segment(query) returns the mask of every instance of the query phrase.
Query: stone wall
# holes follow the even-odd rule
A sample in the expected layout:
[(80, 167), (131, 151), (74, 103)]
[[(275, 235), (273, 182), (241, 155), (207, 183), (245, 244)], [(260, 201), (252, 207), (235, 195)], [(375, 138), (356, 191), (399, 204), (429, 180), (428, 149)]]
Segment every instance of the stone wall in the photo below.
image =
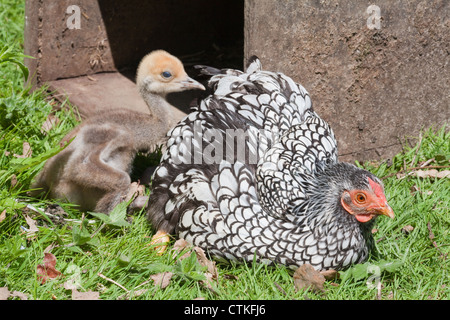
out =
[(401, 150), (400, 141), (404, 141), (405, 136), (418, 136), (421, 129), (431, 126), (439, 127), (450, 120), (450, 70), (449, 66), (450, 22), (449, 18), (450, 4), (449, 0), (407, 1), (377, 0), (373, 1), (295, 0), (245, 0), (245, 58), (255, 54), (261, 58), (264, 68), (284, 72), (305, 87), (311, 95), (315, 110), (332, 125), (339, 142), (339, 149), (342, 160), (364, 160), (389, 158)]
[(112, 72), (116, 71), (134, 74), (136, 67), (143, 56), (155, 49), (164, 49), (177, 56), (194, 55), (213, 48), (228, 45), (236, 40), (242, 42), (243, 14), (243, 0), (192, 0), (188, 2), (159, 0), (76, 0), (27, 0), (25, 11), (25, 53), (37, 59), (25, 59), (27, 64), (38, 83), (87, 75), (103, 72)]

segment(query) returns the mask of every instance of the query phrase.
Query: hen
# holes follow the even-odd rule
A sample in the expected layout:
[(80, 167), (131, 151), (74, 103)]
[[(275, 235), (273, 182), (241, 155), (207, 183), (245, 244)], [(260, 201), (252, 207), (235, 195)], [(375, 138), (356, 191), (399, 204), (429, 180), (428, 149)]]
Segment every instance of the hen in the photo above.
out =
[(376, 216), (385, 215), (393, 218), (394, 214), (386, 199), (382, 182), (371, 173), (351, 164), (338, 162), (336, 141), (332, 129), (313, 110), (310, 97), (306, 90), (284, 74), (262, 70), (260, 60), (252, 56), (245, 72), (228, 69), (221, 70), (204, 66), (198, 66), (202, 73), (211, 76), (209, 84), (214, 93), (201, 101), (198, 107), (168, 133), (167, 149), (153, 176), (152, 189), (148, 207), (148, 219), (158, 231), (155, 236), (167, 240), (166, 234), (174, 234), (206, 250), (214, 257), (234, 260), (259, 261), (284, 265), (294, 268), (309, 262), (316, 270), (340, 269), (365, 260), (374, 244), (371, 229)]

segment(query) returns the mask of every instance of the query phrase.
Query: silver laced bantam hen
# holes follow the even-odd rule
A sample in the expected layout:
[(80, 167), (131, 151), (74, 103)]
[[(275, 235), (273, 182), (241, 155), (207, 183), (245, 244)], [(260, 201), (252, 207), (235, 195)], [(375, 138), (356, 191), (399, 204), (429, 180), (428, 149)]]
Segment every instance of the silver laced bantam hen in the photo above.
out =
[(393, 218), (394, 214), (386, 199), (382, 182), (374, 174), (350, 164), (338, 162), (336, 141), (331, 127), (313, 111), (310, 97), (306, 90), (284, 74), (262, 70), (260, 60), (252, 56), (245, 72), (228, 69), (220, 70), (204, 66), (198, 66), (202, 73), (210, 76), (209, 85), (214, 93), (202, 100), (196, 108), (168, 133), (167, 148), (158, 167), (154, 173), (148, 207), (148, 219), (158, 231), (154, 237), (154, 243), (167, 241), (170, 233), (208, 251), (211, 257), (242, 261), (256, 261), (285, 265), (292, 268), (308, 263), (318, 270), (334, 269), (339, 270), (366, 260), (374, 244), (371, 231), (376, 216), (383, 215)]

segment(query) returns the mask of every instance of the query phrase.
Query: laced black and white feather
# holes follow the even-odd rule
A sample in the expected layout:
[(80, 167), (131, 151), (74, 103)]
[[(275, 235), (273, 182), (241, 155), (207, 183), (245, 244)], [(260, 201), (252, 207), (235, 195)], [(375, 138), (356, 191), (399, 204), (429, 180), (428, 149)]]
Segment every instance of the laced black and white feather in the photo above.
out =
[(293, 267), (309, 262), (317, 269), (341, 268), (362, 261), (367, 257), (371, 244), (369, 227), (361, 225), (350, 219), (349, 215), (335, 214), (339, 209), (326, 195), (333, 197), (337, 192), (331, 168), (351, 172), (355, 167), (337, 162), (337, 145), (332, 129), (313, 110), (309, 94), (305, 89), (284, 74), (262, 70), (260, 60), (253, 56), (245, 72), (234, 70), (220, 70), (209, 67), (198, 67), (211, 77), (209, 84), (214, 93), (202, 101), (198, 107), (169, 132), (166, 152), (154, 174), (149, 205), (149, 218), (155, 228), (170, 233), (175, 233), (194, 245), (204, 248), (213, 256), (220, 258), (251, 261), (255, 259), (269, 263), (277, 263)]

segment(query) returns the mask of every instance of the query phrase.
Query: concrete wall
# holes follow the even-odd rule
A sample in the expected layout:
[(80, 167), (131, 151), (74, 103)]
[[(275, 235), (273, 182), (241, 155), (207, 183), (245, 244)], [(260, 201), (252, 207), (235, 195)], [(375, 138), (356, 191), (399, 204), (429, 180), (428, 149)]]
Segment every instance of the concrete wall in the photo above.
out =
[[(293, 0), (245, 0), (245, 57), (255, 54), (261, 58), (264, 68), (283, 72), (291, 76), (309, 91), (316, 111), (331, 124), (338, 139), (341, 159), (346, 160), (354, 159), (363, 160), (389, 158), (401, 150), (399, 139), (418, 135), (421, 128), (433, 125), (438, 127), (450, 121), (450, 69), (449, 65), (450, 39), (450, 0), (408, 1), (377, 0), (373, 1)], [(374, 3), (379, 9), (379, 30), (377, 24), (377, 12), (367, 8)]]

